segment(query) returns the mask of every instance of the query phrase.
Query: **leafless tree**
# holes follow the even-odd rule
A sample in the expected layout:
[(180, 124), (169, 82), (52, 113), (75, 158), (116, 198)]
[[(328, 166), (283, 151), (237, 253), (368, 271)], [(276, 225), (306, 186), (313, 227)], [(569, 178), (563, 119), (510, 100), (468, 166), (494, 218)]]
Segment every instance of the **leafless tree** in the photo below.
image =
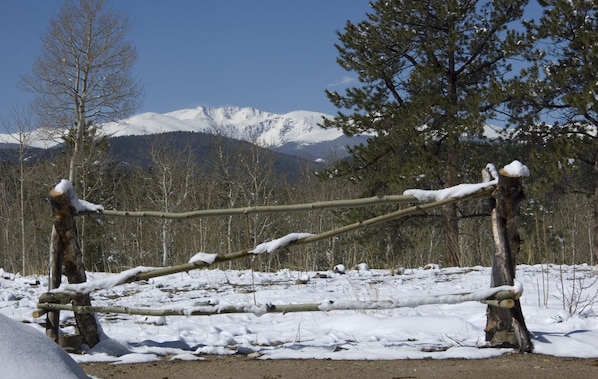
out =
[(36, 94), (33, 103), (34, 112), (40, 117), (41, 125), (51, 130), (60, 130), (71, 150), (69, 178), (72, 183), (76, 184), (80, 152), (88, 137), (88, 131), (98, 127), (102, 122), (115, 121), (127, 117), (138, 108), (142, 90), (141, 84), (132, 77), (132, 67), (136, 57), (136, 50), (125, 38), (130, 28), (127, 18), (106, 7), (104, 0), (66, 0), (56, 17), (51, 19), (48, 30), (42, 39), (42, 50), (33, 65), (31, 74), (22, 77), (23, 88)]
[[(179, 149), (169, 144), (167, 137), (151, 147), (151, 156), (152, 160), (149, 172), (147, 187), (151, 190), (148, 195), (150, 202), (158, 206), (160, 210), (167, 213), (180, 211), (186, 202), (192, 190), (194, 175), (193, 151), (191, 146), (183, 146)], [(161, 227), (162, 251), (162, 266), (168, 266), (173, 257), (171, 249), (173, 241), (172, 219), (160, 219)]]
[(5, 129), (11, 133), (10, 135), (18, 145), (19, 171), (19, 210), (21, 241), (21, 273), (26, 276), (27, 256), (25, 209), (25, 161), (27, 157), (27, 153), (32, 127), (32, 120), (22, 108), (16, 106), (10, 111), (10, 121), (2, 120), (2, 124)]

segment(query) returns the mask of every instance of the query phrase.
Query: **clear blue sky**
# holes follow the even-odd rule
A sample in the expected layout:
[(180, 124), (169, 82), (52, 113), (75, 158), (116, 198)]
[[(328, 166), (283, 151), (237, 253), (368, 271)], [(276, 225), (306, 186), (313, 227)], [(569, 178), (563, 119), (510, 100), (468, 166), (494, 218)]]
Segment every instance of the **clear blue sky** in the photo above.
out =
[[(368, 0), (169, 0), (107, 0), (107, 5), (129, 16), (132, 28), (128, 39), (137, 47), (138, 59), (133, 73), (144, 85), (144, 102), (138, 112), (154, 112), (163, 113), (179, 109), (201, 106), (229, 106), (254, 107), (265, 111), (284, 113), (295, 110), (308, 110), (334, 114), (335, 109), (323, 93), (326, 88), (334, 88), (356, 74), (345, 72), (336, 62), (337, 52), (333, 45), (338, 41), (335, 31), (342, 31), (347, 20), (357, 22), (363, 19), (369, 10)], [(63, 2), (59, 0), (4, 0), (0, 14), (0, 118), (5, 120), (12, 108), (27, 106), (31, 95), (18, 89), (17, 84), (21, 75), (30, 72), (34, 58), (39, 54), (41, 37), (46, 32), (49, 19), (55, 16)]]

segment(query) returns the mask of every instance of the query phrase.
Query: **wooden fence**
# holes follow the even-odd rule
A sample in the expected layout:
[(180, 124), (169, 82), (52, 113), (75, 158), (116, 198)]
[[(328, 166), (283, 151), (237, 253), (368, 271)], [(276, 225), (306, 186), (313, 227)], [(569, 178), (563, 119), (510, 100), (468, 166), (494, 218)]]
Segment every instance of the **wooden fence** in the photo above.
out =
[[(502, 170), (488, 178), (489, 182), (446, 190), (434, 201), (423, 203), (414, 195), (401, 195), (278, 206), (252, 207), (179, 213), (168, 213), (148, 211), (135, 212), (108, 210), (79, 201), (70, 184), (66, 187), (63, 182), (49, 193), (53, 212), (53, 225), (50, 255), (50, 274), (49, 291), (41, 296), (34, 317), (40, 317), (46, 313), (46, 334), (58, 343), (60, 310), (74, 311), (78, 332), (85, 343), (91, 347), (100, 342), (94, 312), (163, 315), (207, 315), (216, 313), (328, 311), (342, 309), (384, 309), (442, 302), (455, 303), (465, 301), (480, 301), (488, 304), (488, 316), (485, 339), (495, 345), (503, 345), (513, 340), (510, 335), (514, 333), (519, 351), (531, 352), (533, 348), (524, 320), (519, 301), (521, 290), (515, 286), (515, 263), (513, 258), (519, 250), (519, 204), (523, 197), (521, 177)], [(89, 295), (94, 290), (105, 287), (87, 283), (78, 239), (75, 216), (89, 214), (117, 217), (153, 217), (173, 219), (187, 219), (197, 217), (244, 215), (262, 213), (291, 212), (357, 207), (397, 203), (417, 203), (413, 206), (316, 234), (289, 235), (280, 239), (279, 243), (269, 244), (266, 250), (271, 253), (281, 248), (311, 243), (414, 214), (421, 213), (456, 202), (482, 198), (491, 198), (493, 232), (496, 248), (493, 257), (492, 288), (477, 292), (416, 299), (414, 303), (395, 301), (369, 302), (350, 302), (318, 304), (293, 304), (270, 306), (240, 305), (224, 309), (207, 307), (193, 310), (154, 310), (112, 307), (93, 307)], [(212, 264), (246, 257), (258, 253), (259, 247), (221, 254), (216, 254), (181, 265), (151, 269), (133, 269), (121, 274), (116, 281), (116, 285), (149, 279), (170, 274), (208, 267)], [(61, 286), (60, 279), (64, 273), (70, 284)]]

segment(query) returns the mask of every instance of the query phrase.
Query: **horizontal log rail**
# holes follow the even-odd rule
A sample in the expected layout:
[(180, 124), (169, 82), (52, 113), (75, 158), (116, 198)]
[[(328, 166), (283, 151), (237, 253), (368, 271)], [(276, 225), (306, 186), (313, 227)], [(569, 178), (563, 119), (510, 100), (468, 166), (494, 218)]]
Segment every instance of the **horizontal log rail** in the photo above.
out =
[(266, 213), (273, 213), (294, 212), (320, 210), (342, 208), (351, 208), (400, 203), (413, 203), (418, 202), (417, 198), (411, 195), (389, 195), (385, 196), (343, 200), (334, 200), (299, 204), (285, 205), (261, 206), (224, 209), (214, 209), (183, 212), (137, 211), (100, 210), (94, 211), (83, 211), (78, 213), (78, 215), (100, 215), (120, 217), (143, 218), (154, 218), (173, 219), (177, 220), (206, 217), (244, 215)]
[(112, 306), (79, 306), (68, 304), (47, 303), (41, 302), (37, 305), (38, 309), (33, 313), (33, 317), (39, 317), (49, 311), (72, 311), (80, 313), (112, 313), (134, 315), (159, 316), (205, 316), (221, 314), (242, 313), (253, 313), (257, 315), (268, 313), (284, 313), (344, 310), (373, 310), (392, 309), (434, 304), (455, 304), (473, 301), (505, 308), (512, 308), (516, 301), (521, 295), (521, 288), (510, 286), (502, 286), (473, 292), (445, 295), (433, 295), (391, 300), (373, 301), (328, 301), (321, 303), (291, 304), (275, 304), (258, 305), (250, 304), (228, 305), (209, 305), (197, 306), (186, 309), (155, 309)]

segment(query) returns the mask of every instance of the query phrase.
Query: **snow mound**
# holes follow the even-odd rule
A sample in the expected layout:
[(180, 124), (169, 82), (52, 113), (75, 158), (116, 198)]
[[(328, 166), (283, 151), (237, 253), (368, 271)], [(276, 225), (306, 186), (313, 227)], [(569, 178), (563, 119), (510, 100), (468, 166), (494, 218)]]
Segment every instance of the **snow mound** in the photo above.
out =
[(0, 342), (0, 355), (2, 359), (2, 377), (7, 378), (34, 379), (50, 377), (65, 379), (88, 378), (86, 374), (72, 358), (54, 342), (41, 333), (0, 313)]

